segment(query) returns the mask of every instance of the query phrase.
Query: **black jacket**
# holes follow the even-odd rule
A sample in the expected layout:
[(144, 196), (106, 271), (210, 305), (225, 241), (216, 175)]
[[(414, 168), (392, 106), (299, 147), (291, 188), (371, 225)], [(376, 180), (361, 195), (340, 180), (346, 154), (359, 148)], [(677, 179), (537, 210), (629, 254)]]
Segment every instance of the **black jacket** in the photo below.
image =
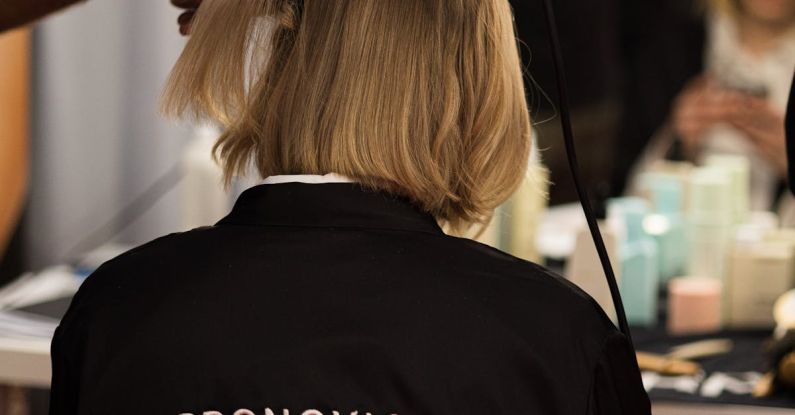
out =
[(256, 186), (242, 194), (231, 214), (215, 226), (162, 237), (106, 263), (85, 281), (56, 332), (52, 346), (53, 376), (50, 414), (199, 414), (215, 410), (225, 415), (272, 414), (326, 415), (355, 413), (377, 415), (446, 414), (572, 414), (643, 415), (651, 413), (631, 349), (592, 299), (568, 282), (542, 268), (475, 242), (446, 236), (433, 219), (404, 200), (361, 189), (357, 184), (285, 184)]

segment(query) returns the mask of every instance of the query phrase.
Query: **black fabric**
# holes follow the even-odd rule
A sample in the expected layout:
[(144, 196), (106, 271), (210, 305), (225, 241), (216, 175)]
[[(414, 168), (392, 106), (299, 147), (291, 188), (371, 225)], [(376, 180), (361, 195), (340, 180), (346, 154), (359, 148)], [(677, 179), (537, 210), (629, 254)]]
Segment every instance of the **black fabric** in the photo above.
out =
[(541, 267), (472, 241), (446, 236), (433, 219), (406, 201), (350, 184), (288, 184), (256, 186), (242, 194), (231, 214), (215, 226), (163, 237), (106, 263), (83, 283), (58, 327), (52, 344), (53, 374), (50, 414), (200, 414), (210, 410), (222, 413), (289, 414), (469, 414), (650, 414), (650, 408), (631, 349), (592, 299), (571, 284)]

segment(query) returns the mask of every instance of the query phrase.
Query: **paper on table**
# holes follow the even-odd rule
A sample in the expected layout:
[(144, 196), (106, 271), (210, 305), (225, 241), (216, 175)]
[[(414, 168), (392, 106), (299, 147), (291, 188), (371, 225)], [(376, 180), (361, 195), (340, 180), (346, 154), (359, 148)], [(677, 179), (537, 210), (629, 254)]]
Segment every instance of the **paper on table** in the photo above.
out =
[(9, 338), (7, 337), (18, 338), (52, 338), (55, 330), (58, 324), (57, 320), (50, 318), (20, 311), (5, 310), (0, 312), (0, 337)]
[(72, 295), (77, 292), (81, 282), (70, 267), (66, 266), (51, 267), (37, 274), (30, 273), (24, 275), (0, 290), (0, 310), (6, 310), (19, 308), (51, 300), (57, 298)]

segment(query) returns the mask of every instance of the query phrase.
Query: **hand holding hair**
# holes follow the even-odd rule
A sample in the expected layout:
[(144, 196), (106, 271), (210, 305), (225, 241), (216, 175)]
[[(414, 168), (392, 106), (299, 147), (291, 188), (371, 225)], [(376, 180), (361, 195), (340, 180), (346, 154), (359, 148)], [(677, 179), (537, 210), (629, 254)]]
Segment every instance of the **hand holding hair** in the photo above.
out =
[(180, 27), (180, 33), (183, 35), (189, 35), (190, 33), (192, 21), (198, 8), (201, 4), (203, 0), (171, 0), (171, 3), (178, 8), (185, 9), (185, 12), (180, 15), (178, 19), (178, 23)]
[[(16, 28), (33, 22), (50, 14), (75, 4), (87, 0), (0, 0), (0, 32)], [(195, 12), (202, 2), (202, 0), (171, 0), (172, 5), (185, 10), (178, 20), (180, 31), (183, 35), (189, 34), (191, 25)]]
[(2, 0), (0, 3), (0, 32), (19, 27), (33, 22), (49, 14), (69, 6), (85, 0)]

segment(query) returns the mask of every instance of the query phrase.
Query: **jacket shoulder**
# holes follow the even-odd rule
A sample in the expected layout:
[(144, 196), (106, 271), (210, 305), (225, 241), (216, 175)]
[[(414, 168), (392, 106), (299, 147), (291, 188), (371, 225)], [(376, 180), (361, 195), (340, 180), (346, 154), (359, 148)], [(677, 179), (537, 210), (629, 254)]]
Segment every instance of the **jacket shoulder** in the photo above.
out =
[(112, 302), (121, 296), (133, 295), (138, 291), (137, 287), (141, 287), (152, 283), (151, 279), (159, 274), (157, 271), (169, 263), (181, 260), (188, 261), (193, 252), (197, 257), (201, 257), (202, 246), (207, 246), (210, 238), (205, 237), (210, 233), (214, 233), (215, 227), (198, 228), (184, 232), (177, 232), (162, 236), (127, 251), (105, 262), (88, 276), (83, 282), (75, 294), (65, 315), (63, 321), (69, 320), (75, 314), (83, 314), (87, 310)]
[(492, 281), (501, 281), (506, 290), (513, 290), (515, 294), (505, 296), (516, 301), (526, 301), (532, 299), (543, 304), (545, 313), (554, 314), (558, 317), (578, 326), (589, 325), (602, 331), (606, 334), (615, 332), (615, 326), (598, 303), (576, 284), (555, 272), (543, 266), (517, 257), (482, 243), (462, 238), (448, 237), (449, 243), (457, 246), (460, 258), (470, 258), (468, 267), (479, 275), (490, 276)]

